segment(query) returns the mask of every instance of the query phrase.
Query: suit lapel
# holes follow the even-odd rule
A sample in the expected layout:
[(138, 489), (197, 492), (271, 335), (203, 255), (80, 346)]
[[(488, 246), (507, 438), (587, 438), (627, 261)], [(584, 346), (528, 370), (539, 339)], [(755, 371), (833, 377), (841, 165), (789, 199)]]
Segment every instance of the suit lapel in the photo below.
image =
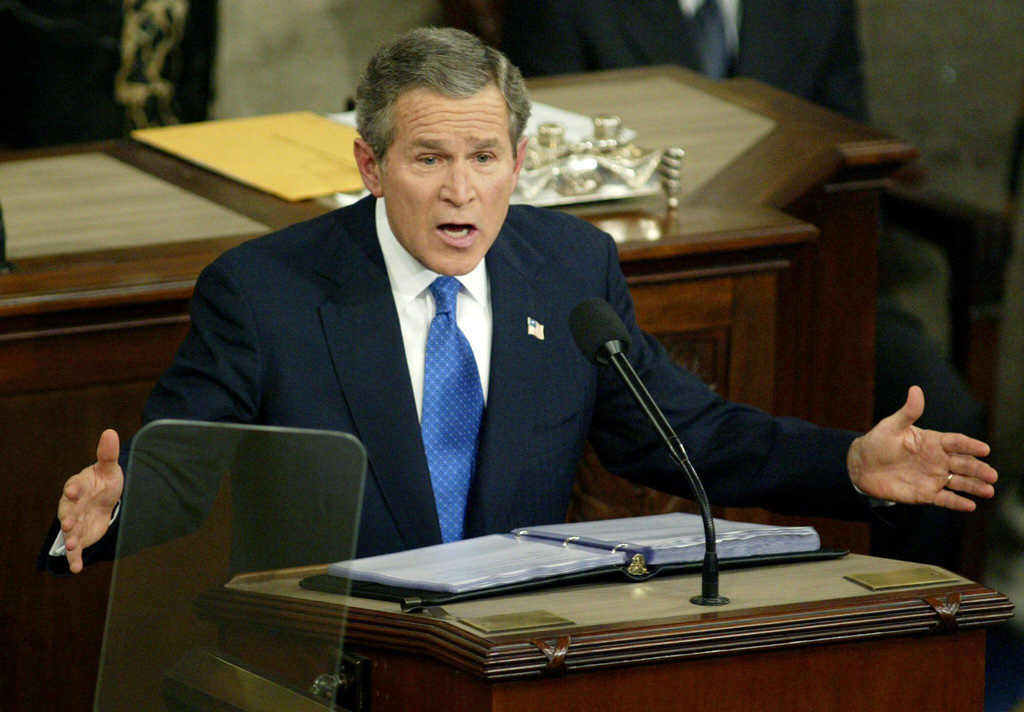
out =
[(321, 320), (341, 390), (351, 412), (357, 434), (369, 453), (369, 475), (374, 477), (407, 549), (441, 542), (440, 532), (398, 319), (375, 229), (372, 199), (346, 213), (335, 242), (336, 249), (323, 259), (317, 271), (336, 287), (320, 308)]
[[(622, 0), (614, 3), (625, 39), (630, 43), (637, 57), (641, 58), (648, 64), (679, 64), (694, 69), (700, 66), (689, 23), (685, 19), (677, 0)], [(672, 27), (672, 31), (665, 30)]]
[(466, 536), (475, 536), (496, 531), (493, 522), (505, 522), (512, 484), (509, 474), (521, 454), (523, 443), (533, 430), (534, 404), (544, 386), (542, 372), (547, 344), (527, 332), (527, 320), (532, 317), (542, 324), (554, 324), (550, 311), (553, 301), (538, 290), (538, 274), (544, 267), (542, 257), (506, 224), (486, 257), (491, 296), (493, 329), (488, 396), (481, 432), (476, 474), (471, 490), (467, 511)]

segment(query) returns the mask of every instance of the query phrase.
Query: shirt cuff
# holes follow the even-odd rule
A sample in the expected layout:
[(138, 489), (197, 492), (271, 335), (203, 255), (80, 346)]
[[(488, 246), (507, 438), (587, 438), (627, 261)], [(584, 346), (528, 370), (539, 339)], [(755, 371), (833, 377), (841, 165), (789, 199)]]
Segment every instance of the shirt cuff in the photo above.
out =
[(868, 495), (851, 482), (852, 485), (858, 494), (867, 498), (869, 506), (874, 507), (886, 507), (895, 505), (895, 502), (876, 498), (872, 496)]

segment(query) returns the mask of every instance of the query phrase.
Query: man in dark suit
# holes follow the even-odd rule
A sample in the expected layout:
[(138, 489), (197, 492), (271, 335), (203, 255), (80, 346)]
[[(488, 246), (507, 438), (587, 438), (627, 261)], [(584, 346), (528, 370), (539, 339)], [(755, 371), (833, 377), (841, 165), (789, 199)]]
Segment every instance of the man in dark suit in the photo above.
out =
[[(383, 47), (371, 61), (359, 87), (356, 161), (372, 198), (230, 250), (205, 270), (196, 285), (190, 334), (146, 405), (145, 420), (167, 417), (321, 428), (355, 433), (368, 448), (369, 465), (357, 553), (364, 556), (564, 519), (576, 466), (587, 439), (611, 471), (675, 493), (687, 493), (681, 474), (615, 375), (591, 365), (578, 351), (568, 330), (568, 313), (582, 300), (600, 296), (622, 317), (630, 336), (629, 358), (682, 437), (714, 503), (845, 517), (868, 517), (868, 497), (972, 510), (975, 503), (957, 493), (991, 497), (997, 473), (978, 459), (989, 451), (983, 442), (913, 427), (924, 406), (921, 391), (913, 388), (904, 407), (865, 435), (826, 429), (725, 401), (672, 361), (656, 341), (639, 330), (612, 239), (586, 223), (561, 213), (508, 204), (523, 162), (529, 101), (520, 74), (503, 55), (458, 30), (416, 30)], [(103, 433), (95, 464), (69, 479), (57, 510), (61, 537), (40, 563), (56, 572), (65, 553), (74, 573), (88, 560), (112, 555), (110, 519), (124, 486), (116, 433)]]
[[(701, 0), (519, 0), (507, 3), (502, 49), (526, 76), (558, 74), (674, 63), (715, 76), (716, 72), (702, 62), (699, 24), (693, 19), (701, 14)], [(753, 78), (861, 121), (866, 116), (855, 0), (711, 0), (711, 9), (717, 10), (724, 34), (725, 75)]]

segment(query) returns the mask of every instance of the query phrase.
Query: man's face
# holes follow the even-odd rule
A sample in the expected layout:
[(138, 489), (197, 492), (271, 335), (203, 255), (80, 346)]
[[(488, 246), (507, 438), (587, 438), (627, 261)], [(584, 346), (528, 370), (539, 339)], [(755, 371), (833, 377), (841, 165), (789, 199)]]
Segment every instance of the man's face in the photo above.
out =
[(446, 97), (424, 89), (416, 89), (401, 95), (393, 105), (394, 137), (381, 163), (362, 139), (356, 140), (355, 155), (366, 187), (375, 197), (385, 196), (388, 221), (400, 244), (423, 265), (438, 273), (453, 276), (467, 274), (477, 266), (495, 240), (506, 218), (510, 197), (516, 185), (523, 160), (525, 138), (515, 159), (510, 141), (508, 108), (498, 89), (490, 85), (471, 97), (460, 99)]

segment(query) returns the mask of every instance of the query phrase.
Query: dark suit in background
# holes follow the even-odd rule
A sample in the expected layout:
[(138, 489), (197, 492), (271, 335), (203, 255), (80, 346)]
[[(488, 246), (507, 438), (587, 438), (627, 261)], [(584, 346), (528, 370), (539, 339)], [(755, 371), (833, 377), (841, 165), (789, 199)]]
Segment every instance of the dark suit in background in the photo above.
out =
[[(713, 503), (846, 518), (869, 518), (869, 506), (850, 484), (845, 458), (854, 433), (819, 428), (794, 418), (773, 418), (755, 409), (723, 400), (672, 360), (654, 338), (640, 332), (612, 238), (583, 221), (552, 211), (514, 205), (486, 260), (491, 293), (493, 333), (490, 379), (475, 475), (468, 498), (466, 537), (564, 520), (584, 442), (589, 438), (606, 467), (615, 473), (676, 494), (688, 495), (684, 478), (614, 373), (586, 362), (572, 340), (567, 319), (576, 303), (596, 296), (610, 301), (631, 332), (630, 359), (680, 434)], [(191, 311), (192, 327), (169, 370), (160, 379), (145, 408), (144, 420), (170, 418), (267, 424), (351, 432), (361, 439), (370, 455), (357, 551), (361, 557), (442, 542), (395, 303), (375, 230), (373, 198), (245, 244), (222, 255), (198, 279)], [(87, 553), (86, 563), (112, 556), (116, 526)], [(64, 557), (43, 557), (40, 564), (57, 573), (67, 568)], [(543, 341), (527, 333), (528, 317), (544, 325)], [(216, 481), (196, 487), (215, 493)], [(281, 561), (279, 566), (315, 563), (308, 561)]]
[[(699, 72), (698, 57), (690, 27), (677, 0), (514, 0), (507, 5), (502, 49), (526, 76), (546, 75), (663, 64), (678, 64)], [(860, 52), (856, 31), (856, 12), (854, 0), (746, 0), (742, 4), (738, 54), (733, 65), (733, 75), (753, 78), (861, 121), (866, 117)]]
[[(546, 75), (662, 64), (677, 64), (700, 71), (693, 30), (676, 0), (518, 0), (507, 3), (502, 50), (528, 75)], [(738, 53), (732, 65), (732, 75), (752, 78), (814, 102), (862, 122), (867, 116), (855, 0), (741, 0)], [(946, 358), (925, 333), (920, 321), (883, 292), (878, 303), (876, 330), (875, 417), (878, 421), (901, 407), (910, 385), (922, 385), (927, 398), (925, 413), (917, 423), (920, 427), (984, 438), (983, 409)], [(936, 508), (897, 507), (886, 518), (903, 523), (895, 529), (876, 520), (872, 531), (872, 554), (957, 567), (960, 515)], [(907, 239), (883, 231), (880, 247), (880, 283), (892, 286), (906, 279), (917, 250)]]

